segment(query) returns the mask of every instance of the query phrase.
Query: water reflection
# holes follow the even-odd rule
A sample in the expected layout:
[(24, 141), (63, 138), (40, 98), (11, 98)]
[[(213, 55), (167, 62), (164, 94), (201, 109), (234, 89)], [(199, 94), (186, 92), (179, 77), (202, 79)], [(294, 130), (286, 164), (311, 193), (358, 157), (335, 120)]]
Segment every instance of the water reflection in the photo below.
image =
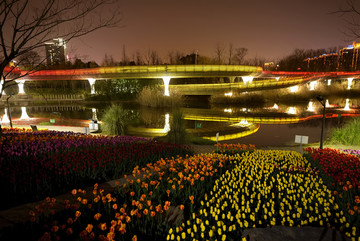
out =
[(164, 133), (166, 133), (170, 131), (170, 116), (168, 112), (166, 115), (165, 113), (165, 124), (163, 129)]
[(30, 119), (30, 118), (27, 113), (26, 107), (21, 107), (21, 115), (20, 120), (26, 120)]
[(317, 81), (312, 81), (308, 84), (310, 84), (310, 91), (314, 91), (316, 87)]
[(297, 85), (295, 86), (291, 86), (290, 89), (290, 93), (296, 93), (298, 91), (299, 87)]
[(7, 124), (10, 123), (9, 116), (8, 115), (8, 111), (6, 107), (4, 110), (4, 114), (1, 119), (1, 123)]
[(98, 121), (97, 113), (97, 109), (96, 108), (92, 108), (92, 120), (94, 120)]
[(352, 86), (353, 78), (348, 78), (348, 84), (347, 89), (350, 90)]
[(350, 106), (349, 99), (346, 99), (346, 103), (344, 109), (345, 111), (349, 111), (350, 110)]
[(307, 106), (307, 111), (311, 112), (315, 112), (314, 111), (313, 101), (309, 101), (308, 108)]
[[(182, 108), (182, 110), (188, 131), (195, 135), (214, 140), (217, 132), (221, 133), (218, 139), (222, 141), (254, 135), (264, 135), (262, 129), (275, 129), (286, 125), (298, 130), (297, 134), (301, 134), (301, 131), (310, 126), (315, 128), (312, 132), (316, 131), (320, 125), (322, 116), (321, 112), (322, 108), (321, 104), (314, 100), (310, 100), (306, 103), (295, 103), (284, 104), (268, 103), (266, 107), (262, 108), (258, 107), (242, 106), (222, 108), (213, 107), (211, 108)], [(92, 120), (101, 120), (104, 111), (109, 104), (104, 104), (100, 106), (64, 105), (53, 105), (41, 106), (23, 102), (11, 107), (12, 119), (13, 123), (19, 125), (41, 124), (48, 125), (61, 125), (87, 127)], [(126, 104), (123, 107), (127, 110), (127, 114), (131, 124), (127, 129), (126, 135), (132, 135), (152, 137), (165, 135), (170, 129), (170, 124), (172, 116), (172, 111), (168, 109), (155, 109)], [(326, 115), (327, 119), (333, 119), (337, 120), (334, 125), (340, 124), (340, 118), (358, 116), (360, 112), (360, 104), (358, 99), (331, 98), (326, 100)], [(0, 113), (2, 124), (6, 126), (9, 123), (8, 112), (6, 108), (1, 108)], [(288, 135), (286, 128), (281, 128), (273, 132), (274, 135)], [(306, 126), (301, 123), (308, 123)], [(332, 126), (327, 127), (329, 130)], [(50, 120), (54, 120), (52, 124)]]
[(238, 125), (245, 126), (246, 126), (250, 125), (248, 121), (244, 119), (242, 119)]
[(288, 114), (295, 115), (297, 111), (296, 112), (296, 107), (289, 107), (289, 108), (287, 112)]

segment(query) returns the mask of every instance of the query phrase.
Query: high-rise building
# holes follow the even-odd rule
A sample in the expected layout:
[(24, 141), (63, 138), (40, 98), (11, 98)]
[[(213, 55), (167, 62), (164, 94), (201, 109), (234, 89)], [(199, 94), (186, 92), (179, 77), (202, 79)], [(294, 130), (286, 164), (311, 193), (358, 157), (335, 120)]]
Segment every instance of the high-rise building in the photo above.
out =
[(45, 43), (46, 56), (47, 60), (47, 65), (57, 65), (65, 63), (66, 59), (66, 45), (65, 41), (61, 38), (56, 38), (58, 39), (53, 39), (53, 41), (48, 43)]
[(360, 53), (359, 55), (360, 49), (360, 43), (353, 42), (353, 44), (348, 46), (349, 47), (344, 48), (339, 51), (339, 60), (338, 69), (341, 71), (356, 71), (360, 70)]
[(304, 63), (303, 69), (306, 71), (314, 72), (319, 72), (336, 71), (338, 66), (338, 53), (331, 53), (329, 54), (323, 54), (319, 56), (305, 59), (303, 65)]

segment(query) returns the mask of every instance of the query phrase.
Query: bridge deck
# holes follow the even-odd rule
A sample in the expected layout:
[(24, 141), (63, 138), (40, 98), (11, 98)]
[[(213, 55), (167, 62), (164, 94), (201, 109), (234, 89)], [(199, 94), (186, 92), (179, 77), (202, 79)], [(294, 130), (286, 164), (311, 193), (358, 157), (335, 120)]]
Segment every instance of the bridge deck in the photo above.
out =
[[(126, 66), (106, 67), (83, 69), (53, 70), (43, 70), (32, 73), (23, 78), (30, 81), (38, 80), (56, 80), (60, 79), (73, 80), (81, 80), (90, 78), (99, 79), (120, 79), (124, 78), (128, 79), (139, 78), (161, 78), (167, 76), (173, 78), (190, 78), (213, 77), (232, 77), (252, 75), (259, 75), (263, 72), (261, 67), (238, 65), (158, 65), (156, 66)], [(24, 70), (21, 74), (25, 74)]]

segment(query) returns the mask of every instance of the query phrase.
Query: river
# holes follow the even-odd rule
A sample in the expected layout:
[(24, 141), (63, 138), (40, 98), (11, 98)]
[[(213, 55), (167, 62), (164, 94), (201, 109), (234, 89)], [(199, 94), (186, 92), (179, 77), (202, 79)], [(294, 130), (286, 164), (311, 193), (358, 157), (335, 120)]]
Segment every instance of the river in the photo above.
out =
[[(268, 103), (261, 107), (244, 106), (212, 107), (207, 104), (202, 105), (196, 104), (181, 108), (188, 131), (195, 135), (215, 140), (218, 132), (218, 141), (225, 143), (238, 142), (246, 144), (253, 144), (257, 146), (278, 146), (294, 143), (297, 135), (308, 137), (308, 143), (319, 142), (322, 123), (322, 114), (323, 106), (316, 100), (310, 100), (306, 102), (302, 102), (283, 104)], [(16, 125), (30, 126), (32, 123), (39, 126), (60, 125), (58, 126), (88, 127), (92, 120), (101, 121), (104, 112), (112, 103), (95, 103), (79, 102), (75, 103), (61, 102), (44, 105), (32, 102), (21, 101), (12, 103), (10, 108), (12, 123)], [(127, 130), (127, 135), (132, 135), (148, 137), (163, 136), (169, 129), (172, 116), (172, 110), (143, 107), (131, 102), (117, 102), (127, 111), (127, 115), (131, 120)], [(360, 115), (360, 106), (357, 99), (337, 99), (326, 101), (325, 138), (329, 136), (330, 130), (341, 126), (348, 120)], [(6, 107), (0, 106), (0, 115), (3, 126), (9, 126), (8, 111)]]

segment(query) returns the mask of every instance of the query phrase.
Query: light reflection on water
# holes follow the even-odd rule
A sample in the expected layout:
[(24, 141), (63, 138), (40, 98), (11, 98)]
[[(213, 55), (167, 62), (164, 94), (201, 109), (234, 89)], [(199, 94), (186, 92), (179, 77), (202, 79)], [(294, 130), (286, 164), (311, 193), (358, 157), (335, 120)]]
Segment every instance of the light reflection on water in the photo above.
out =
[[(281, 145), (287, 142), (293, 142), (294, 135), (309, 135), (309, 142), (315, 142), (319, 141), (322, 113), (322, 105), (315, 100), (311, 100), (307, 103), (289, 104), (290, 105), (271, 103), (265, 108), (253, 108), (249, 106), (244, 106), (221, 108), (182, 108), (187, 129), (193, 134), (214, 140), (215, 135), (219, 131), (221, 141), (235, 141), (230, 139), (236, 138), (238, 142), (260, 146), (267, 145)], [(21, 102), (16, 102), (11, 108), (12, 119), (14, 124), (28, 125), (32, 124), (77, 126), (82, 127), (87, 127), (91, 120), (101, 120), (104, 111), (109, 105), (104, 104), (100, 106), (64, 105), (52, 105), (44, 106)], [(171, 117), (171, 110), (161, 109), (155, 109), (126, 104), (122, 106), (136, 119), (128, 129), (128, 134), (132, 135), (153, 137), (166, 134), (170, 127)], [(325, 138), (331, 128), (339, 126), (347, 119), (360, 114), (360, 104), (358, 99), (331, 99), (327, 102)], [(0, 108), (0, 114), (2, 125), (7, 126), (9, 121), (7, 115), (9, 111), (5, 108)], [(50, 119), (56, 123), (51, 123)]]

